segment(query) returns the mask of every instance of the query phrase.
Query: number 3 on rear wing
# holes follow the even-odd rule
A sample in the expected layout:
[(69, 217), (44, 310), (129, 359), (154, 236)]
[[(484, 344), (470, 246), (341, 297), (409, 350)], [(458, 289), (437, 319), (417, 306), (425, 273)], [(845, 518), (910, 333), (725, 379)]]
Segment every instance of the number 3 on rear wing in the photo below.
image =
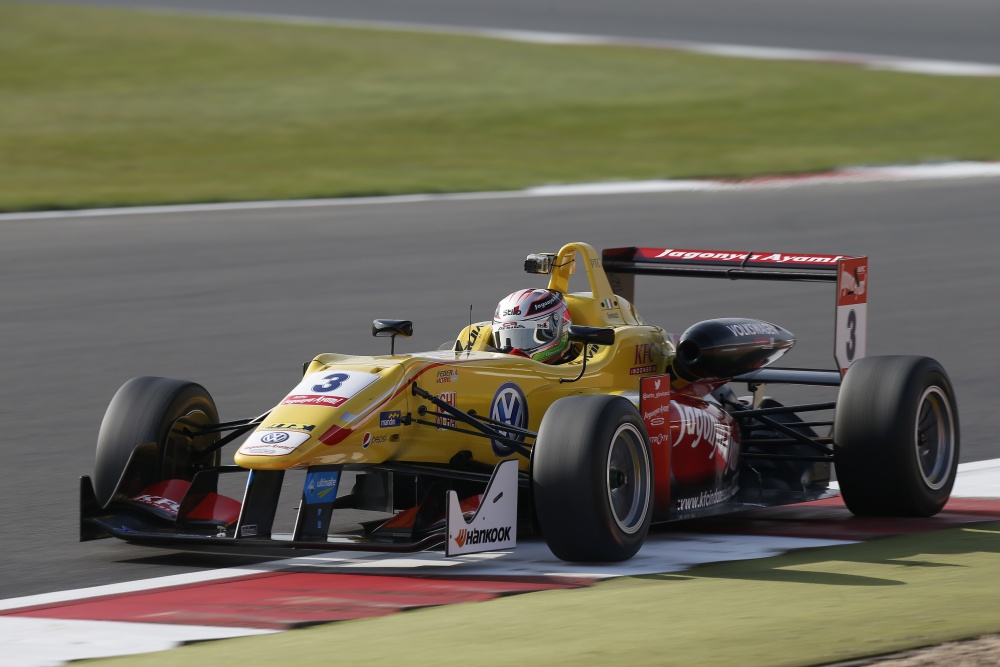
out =
[(734, 251), (626, 247), (603, 250), (602, 262), (614, 292), (630, 301), (634, 301), (634, 275), (667, 275), (732, 279), (820, 282), (837, 282), (834, 356), (842, 376), (854, 361), (865, 356), (866, 344), (866, 318), (868, 278), (867, 257)]

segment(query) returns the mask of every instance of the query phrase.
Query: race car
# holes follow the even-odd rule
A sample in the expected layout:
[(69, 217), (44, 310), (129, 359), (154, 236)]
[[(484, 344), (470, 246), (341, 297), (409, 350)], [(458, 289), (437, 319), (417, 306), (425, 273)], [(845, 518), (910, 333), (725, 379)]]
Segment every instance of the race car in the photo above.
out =
[[(302, 380), (260, 416), (221, 422), (212, 396), (199, 383), (145, 376), (126, 381), (111, 401), (99, 431), (94, 477), (81, 477), (81, 541), (112, 536), (137, 544), (181, 549), (270, 553), (289, 549), (405, 552), (444, 547), (446, 555), (515, 548), (519, 529), (541, 535), (555, 556), (568, 561), (622, 561), (640, 550), (651, 524), (819, 499), (838, 493), (830, 484), (832, 463), (846, 506), (858, 515), (931, 516), (945, 505), (954, 483), (959, 454), (958, 413), (950, 380), (939, 362), (923, 356), (865, 357), (868, 264), (866, 257), (633, 247), (597, 250), (584, 243), (569, 243), (555, 253), (531, 253), (523, 265), (528, 273), (548, 276), (547, 289), (566, 304), (572, 350), (564, 364), (545, 363), (504, 348), (502, 316), (468, 325), (443, 349), (420, 353), (395, 353), (396, 338), (413, 335), (412, 321), (375, 320), (371, 334), (390, 338), (388, 355), (320, 354), (304, 366)], [(835, 282), (835, 369), (773, 367), (796, 343), (793, 333), (769, 321), (728, 317), (695, 323), (678, 336), (644, 321), (633, 302), (635, 275)], [(775, 384), (830, 386), (838, 395), (832, 402), (783, 405), (764, 394), (766, 385)], [(293, 530), (283, 533), (275, 529), (276, 510), (288, 470), (305, 471)], [(242, 500), (219, 493), (220, 475), (247, 474)], [(361, 509), (377, 515), (341, 531), (333, 516)], [(590, 290), (569, 292), (570, 275), (582, 268)], [(222, 463), (222, 449), (241, 440), (229, 466)]]

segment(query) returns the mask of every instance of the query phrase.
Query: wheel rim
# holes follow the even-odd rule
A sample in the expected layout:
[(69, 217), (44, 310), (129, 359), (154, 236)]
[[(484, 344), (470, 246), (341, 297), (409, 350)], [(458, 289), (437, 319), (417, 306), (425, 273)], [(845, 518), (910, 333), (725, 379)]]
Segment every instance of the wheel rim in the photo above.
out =
[(613, 436), (609, 450), (605, 477), (609, 504), (612, 515), (620, 530), (628, 534), (636, 533), (643, 524), (646, 515), (651, 487), (650, 480), (650, 468), (647, 449), (642, 436), (633, 424), (622, 424)]
[(954, 457), (955, 445), (954, 418), (949, 400), (941, 388), (936, 386), (931, 386), (924, 391), (919, 402), (914, 435), (914, 441), (919, 469), (925, 484), (932, 490), (940, 490), (949, 480)]

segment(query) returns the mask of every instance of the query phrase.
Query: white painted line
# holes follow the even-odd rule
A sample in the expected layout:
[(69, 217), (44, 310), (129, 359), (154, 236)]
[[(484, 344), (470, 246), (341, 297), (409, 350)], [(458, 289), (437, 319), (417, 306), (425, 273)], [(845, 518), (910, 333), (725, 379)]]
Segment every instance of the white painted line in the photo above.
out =
[(522, 30), (498, 29), (390, 21), (358, 20), (247, 12), (229, 12), (150, 8), (146, 10), (175, 15), (197, 15), (215, 18), (299, 25), (402, 31), (444, 35), (467, 36), (525, 43), (559, 46), (619, 46), (689, 52), (715, 56), (768, 60), (819, 62), (857, 66), (869, 69), (942, 76), (1000, 77), (1000, 64), (947, 61), (881, 55), (733, 44), (708, 43), (683, 40), (634, 38), (615, 36)]
[(952, 497), (981, 498), (995, 498), (1000, 496), (1000, 458), (987, 461), (983, 461), (959, 465), (959, 472), (952, 493)]
[[(959, 464), (957, 472), (956, 482), (951, 493), (951, 497), (960, 498), (974, 498), (993, 499), (1000, 498), (1000, 459), (988, 460)], [(839, 484), (835, 480), (830, 482), (830, 488), (839, 489)]]
[[(959, 464), (958, 469), (959, 477), (974, 471), (990, 470), (995, 472), (1000, 473), (1000, 459), (993, 459)], [(1000, 487), (998, 487), (996, 493), (993, 497), (1000, 497)], [(998, 482), (1000, 482), (1000, 474), (998, 474)]]
[(99, 586), (0, 600), (0, 611), (5, 611), (123, 594), (230, 579), (283, 570), (294, 564), (298, 558), (286, 559), (261, 563), (246, 567), (209, 570)]
[(974, 162), (970, 161), (919, 165), (853, 167), (835, 171), (811, 174), (764, 176), (735, 180), (670, 180), (624, 181), (536, 186), (522, 190), (436, 194), (422, 194), (370, 197), (259, 201), (201, 204), (167, 205), (12, 213), (0, 214), (0, 222), (13, 221), (165, 214), (206, 213), (236, 211), (355, 206), (412, 204), (430, 202), (471, 201), (600, 195), (620, 195), (648, 193), (718, 192), (866, 183), (892, 183), (931, 180), (947, 180), (977, 178), (1000, 178), (1000, 162)]
[(54, 619), (15, 617), (0, 617), (0, 667), (53, 667), (74, 660), (128, 655), (172, 649), (184, 643), (273, 633), (276, 631), (238, 628)]
[(197, 204), (165, 205), (33, 212), (0, 214), (0, 221), (17, 220), (79, 218), (130, 215), (169, 214), (203, 212), (279, 209), (384, 204), (405, 204), (429, 201), (458, 201), (492, 199), (521, 198), (531, 196), (522, 191), (511, 191), (441, 194), (420, 194), (371, 197), (257, 201)]
[(212, 570), (113, 584), (0, 600), (0, 611), (60, 603), (127, 593), (207, 582), (256, 574), (266, 570), (246, 568), (230, 568), (228, 569)]

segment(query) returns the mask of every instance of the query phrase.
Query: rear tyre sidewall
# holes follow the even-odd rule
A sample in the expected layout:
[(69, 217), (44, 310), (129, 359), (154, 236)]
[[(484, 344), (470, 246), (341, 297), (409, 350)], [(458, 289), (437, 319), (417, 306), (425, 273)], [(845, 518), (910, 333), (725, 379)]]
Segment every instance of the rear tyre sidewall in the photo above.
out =
[[(532, 467), (534, 508), (545, 540), (555, 556), (568, 561), (601, 562), (621, 561), (632, 557), (643, 544), (651, 522), (653, 499), (653, 469), (648, 437), (638, 412), (628, 399), (604, 394), (566, 397), (553, 403), (543, 419), (533, 453)], [(610, 468), (628, 473), (614, 483), (609, 480)]]
[(191, 480), (198, 469), (217, 466), (221, 458), (220, 452), (216, 452), (199, 461), (196, 454), (219, 439), (216, 433), (192, 438), (184, 435), (183, 430), (191, 431), (219, 421), (217, 408), (210, 394), (200, 384), (167, 378), (146, 376), (129, 380), (115, 394), (105, 414), (98, 437), (94, 482), (95, 492), (99, 503), (105, 507), (116, 499), (135, 494), (152, 484), (167, 479)]
[(942, 509), (950, 496), (955, 481), (960, 451), (960, 435), (957, 405), (951, 383), (942, 366), (931, 358), (914, 356), (866, 357), (854, 363), (845, 376), (838, 400), (834, 426), (835, 465), (843, 499), (850, 510), (857, 515), (912, 516), (932, 516)]

